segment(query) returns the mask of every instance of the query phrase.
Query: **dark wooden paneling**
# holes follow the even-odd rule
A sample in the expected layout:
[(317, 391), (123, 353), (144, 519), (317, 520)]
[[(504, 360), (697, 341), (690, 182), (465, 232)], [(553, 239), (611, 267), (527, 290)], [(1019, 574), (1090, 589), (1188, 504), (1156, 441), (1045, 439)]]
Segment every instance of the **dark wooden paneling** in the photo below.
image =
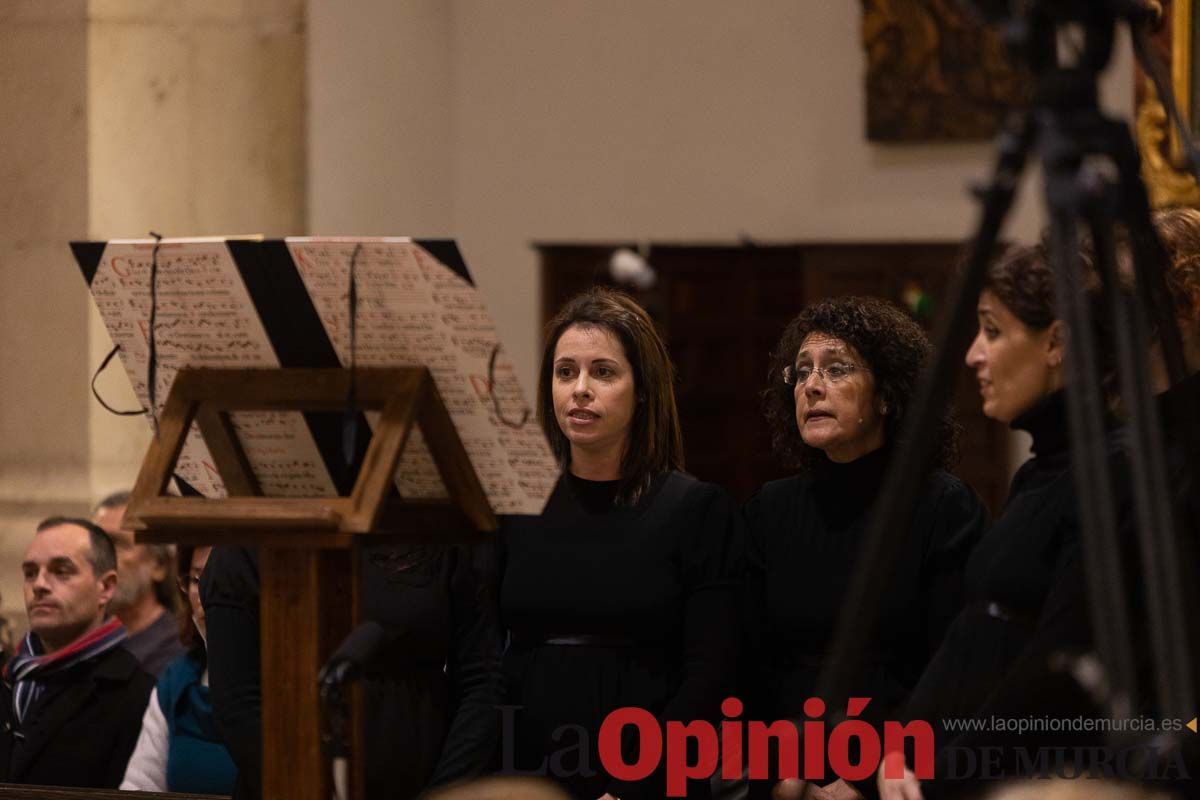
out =
[[(933, 308), (921, 323), (933, 326), (960, 247), (945, 243), (882, 243), (749, 246), (699, 245), (653, 245), (648, 256), (660, 279), (650, 291), (630, 292), (655, 318), (670, 350), (678, 372), (677, 395), (684, 434), (688, 470), (700, 478), (722, 484), (743, 499), (768, 480), (787, 474), (774, 461), (760, 406), (760, 392), (766, 386), (768, 357), (789, 320), (808, 302), (848, 294), (881, 296), (905, 305), (905, 289), (915, 285), (933, 300)], [(1007, 487), (1007, 438), (1002, 427), (982, 416), (974, 378), (963, 364), (954, 403), (963, 430), (962, 457), (956, 472), (977, 489), (994, 511), (1000, 509)], [(541, 245), (544, 320), (550, 318), (570, 296), (595, 283), (611, 284), (607, 261), (616, 247), (629, 245), (610, 243)]]

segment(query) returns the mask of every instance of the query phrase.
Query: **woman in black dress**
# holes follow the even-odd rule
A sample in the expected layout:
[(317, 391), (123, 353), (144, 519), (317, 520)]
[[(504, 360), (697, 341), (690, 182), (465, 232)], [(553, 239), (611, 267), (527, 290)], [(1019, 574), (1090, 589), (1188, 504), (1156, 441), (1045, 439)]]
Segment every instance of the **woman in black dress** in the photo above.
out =
[[(494, 707), (500, 699), (499, 664), (502, 643), (497, 615), (495, 546), (488, 544), (441, 546), (373, 546), (363, 548), (360, 564), (360, 618), (380, 623), (388, 634), (385, 644), (363, 670), (364, 787), (367, 797), (414, 798), (428, 789), (481, 775), (492, 767), (495, 745)], [(207, 617), (211, 694), (215, 719), (239, 771), (234, 797), (243, 800), (261, 796), (261, 686), (264, 679), (259, 668), (259, 571), (257, 551), (238, 547), (215, 547), (201, 580), (201, 597)]]
[[(979, 788), (978, 775), (949, 781), (962, 766), (950, 762), (960, 750), (995, 745), (1003, 763), (990, 766), (993, 778), (1014, 768), (1020, 747), (1038, 744), (1070, 747), (1102, 743), (1078, 734), (1015, 737), (996, 731), (957, 735), (938, 728), (942, 720), (1002, 717), (1071, 716), (1096, 710), (1069, 672), (1048, 666), (1063, 657), (1092, 650), (1075, 486), (1071, 469), (1064, 385), (1068, 330), (1056, 316), (1054, 276), (1041, 247), (1013, 247), (989, 267), (978, 303), (979, 332), (965, 358), (978, 377), (985, 415), (1031, 434), (1033, 455), (1014, 475), (1004, 513), (970, 556), (966, 572), (967, 606), (952, 624), (941, 647), (913, 692), (905, 717), (930, 721), (938, 734), (935, 779), (921, 785), (907, 767), (903, 779), (878, 779), (883, 800), (945, 797)], [(1128, 476), (1114, 424), (1106, 441), (1118, 489)], [(1117, 493), (1119, 519), (1125, 519), (1127, 496)]]
[[(602, 722), (613, 710), (630, 705), (647, 710), (661, 722), (720, 718), (719, 705), (730, 688), (737, 647), (737, 609), (742, 577), (742, 532), (736, 508), (722, 490), (681, 473), (683, 455), (669, 357), (647, 314), (626, 296), (597, 288), (570, 301), (550, 324), (539, 379), (539, 418), (564, 471), (542, 515), (508, 517), (501, 523), (505, 557), (500, 607), (511, 638), (504, 660), (510, 706), (504, 721), (504, 769), (547, 774), (578, 799), (663, 797), (662, 768), (640, 781), (616, 780), (599, 759), (598, 738)], [(625, 764), (638, 762), (641, 752), (634, 727), (627, 727), (622, 748)], [(688, 785), (688, 797), (706, 796), (707, 780)]]
[[(844, 297), (812, 304), (790, 323), (773, 353), (764, 404), (776, 454), (798, 474), (766, 484), (746, 505), (750, 652), (747, 660), (748, 719), (769, 720), (805, 717), (802, 704), (814, 693), (822, 661), (829, 647), (874, 502), (879, 493), (918, 374), (932, 349), (921, 327), (898, 307), (876, 298)], [(848, 682), (852, 696), (871, 698), (867, 718), (887, 719), (915, 684), (962, 604), (961, 575), (968, 554), (984, 531), (988, 517), (981, 500), (967, 485), (945, 471), (956, 455), (956, 426), (948, 410), (938, 427), (938, 458), (926, 480), (911, 525), (894, 533), (907, 541), (893, 571), (874, 646), (861, 671)], [(751, 795), (767, 796), (771, 784), (754, 782)]]

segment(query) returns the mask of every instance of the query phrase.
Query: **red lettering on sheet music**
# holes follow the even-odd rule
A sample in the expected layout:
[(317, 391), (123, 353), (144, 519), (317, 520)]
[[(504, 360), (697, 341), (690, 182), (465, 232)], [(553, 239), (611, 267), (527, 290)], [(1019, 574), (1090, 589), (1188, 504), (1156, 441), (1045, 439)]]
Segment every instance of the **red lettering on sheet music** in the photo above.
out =
[(201, 460), (201, 464), (205, 470), (209, 473), (210, 478), (220, 480), (221, 476), (215, 466), (207, 461)]
[(114, 273), (119, 277), (128, 277), (130, 273), (129, 266), (126, 264), (127, 260), (120, 257), (115, 257), (110, 261), (110, 265)]
[(471, 374), (469, 377), (470, 382), (481, 402), (489, 402), (492, 388), (490, 381), (484, 376)]
[(302, 266), (308, 269), (313, 269), (313, 264), (308, 258), (305, 250), (300, 248), (295, 248), (293, 251), (295, 258)]
[(149, 340), (149, 324), (148, 320), (140, 319), (136, 321), (139, 329), (140, 329), (143, 336), (144, 342), (148, 344)]

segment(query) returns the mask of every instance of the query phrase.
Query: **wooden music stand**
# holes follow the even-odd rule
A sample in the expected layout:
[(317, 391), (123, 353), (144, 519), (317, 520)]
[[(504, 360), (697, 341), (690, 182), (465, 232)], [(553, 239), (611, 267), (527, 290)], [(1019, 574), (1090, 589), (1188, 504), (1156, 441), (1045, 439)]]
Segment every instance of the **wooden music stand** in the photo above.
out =
[[(322, 720), (318, 686), (319, 669), (356, 622), (358, 612), (357, 545), (369, 540), (419, 538), (432, 529), (440, 541), (497, 529), (497, 521), (436, 386), (426, 367), (400, 368), (322, 369), (182, 369), (176, 376), (159, 421), (159, 431), (142, 464), (125, 516), (138, 542), (242, 545), (260, 548), (263, 798), (328, 800), (332, 795), (331, 778), (321, 751)], [(352, 378), (358, 410), (382, 410), (354, 489), (348, 497), (310, 498), (264, 498), (229, 416), (234, 411), (344, 411)], [(414, 424), (419, 425), (451, 500), (441, 503), (389, 501), (399, 460)], [(197, 423), (229, 496), (221, 499), (168, 496), (165, 492), (193, 420)], [(352, 794), (361, 798), (361, 743), (356, 736), (352, 746)]]

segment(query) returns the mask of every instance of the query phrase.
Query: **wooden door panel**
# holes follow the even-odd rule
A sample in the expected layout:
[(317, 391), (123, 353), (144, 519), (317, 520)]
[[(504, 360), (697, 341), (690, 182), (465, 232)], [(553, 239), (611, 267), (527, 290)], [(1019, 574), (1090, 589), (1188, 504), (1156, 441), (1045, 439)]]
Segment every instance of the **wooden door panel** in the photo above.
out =
[[(944, 292), (958, 258), (959, 245), (940, 243), (870, 243), (797, 245), (652, 245), (648, 259), (658, 273), (658, 283), (652, 290), (630, 293), (653, 315), (667, 343), (678, 371), (677, 391), (689, 471), (703, 479), (722, 483), (742, 500), (768, 480), (787, 474), (772, 457), (759, 397), (767, 381), (768, 356), (789, 321), (811, 300), (851, 294), (882, 296), (906, 307), (913, 287), (932, 301), (917, 318), (929, 328), (942, 310)], [(975, 380), (963, 364), (956, 382), (955, 408), (964, 430), (958, 474), (976, 488), (994, 510), (998, 510), (1005, 494), (1008, 474), (1006, 431), (981, 415)], [(543, 306), (547, 319), (568, 297), (594, 283), (612, 283), (607, 272), (608, 257), (620, 243), (541, 245)]]

